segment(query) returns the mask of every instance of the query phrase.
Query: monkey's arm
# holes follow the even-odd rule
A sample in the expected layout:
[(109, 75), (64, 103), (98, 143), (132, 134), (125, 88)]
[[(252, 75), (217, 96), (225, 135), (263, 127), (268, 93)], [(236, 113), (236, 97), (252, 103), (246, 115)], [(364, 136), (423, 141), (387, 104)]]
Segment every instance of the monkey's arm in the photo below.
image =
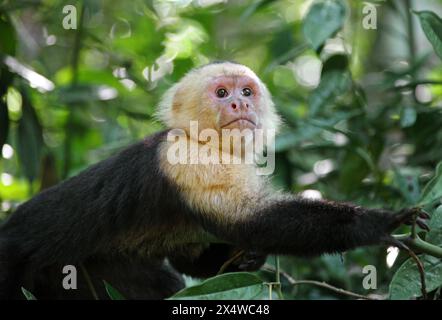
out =
[(331, 253), (340, 252), (362, 246), (387, 243), (390, 238), (390, 233), (397, 227), (411, 218), (413, 212), (410, 210), (400, 214), (394, 214), (386, 210), (374, 209), (367, 209), (347, 204), (298, 198), (293, 197), (280, 200), (270, 201), (266, 204), (256, 206), (257, 210), (246, 218), (237, 221), (223, 222), (216, 219), (212, 219), (206, 214), (200, 218), (206, 229), (220, 238), (247, 249), (260, 250), (266, 253), (279, 254), (291, 254), (303, 256), (319, 255), (325, 253)]
[(194, 277), (205, 278), (216, 275), (224, 264), (231, 259), (232, 259), (226, 268), (223, 272), (250, 271), (256, 271), (263, 265), (266, 259), (266, 255), (255, 252), (245, 252), (229, 244), (213, 243), (196, 258), (192, 259), (187, 255), (177, 255), (169, 258), (170, 262), (175, 269), (180, 272)]

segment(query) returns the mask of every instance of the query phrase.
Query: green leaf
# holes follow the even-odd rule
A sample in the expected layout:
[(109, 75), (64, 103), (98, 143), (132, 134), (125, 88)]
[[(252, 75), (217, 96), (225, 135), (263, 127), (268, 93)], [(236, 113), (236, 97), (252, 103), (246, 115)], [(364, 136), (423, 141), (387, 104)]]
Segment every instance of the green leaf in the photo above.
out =
[(432, 45), (437, 55), (442, 59), (442, 22), (441, 18), (437, 16), (434, 12), (428, 11), (421, 11), (419, 12), (413, 12), (418, 16), (423, 30), (426, 36)]
[(411, 107), (406, 107), (402, 109), (400, 117), (400, 123), (402, 128), (404, 128), (412, 126), (416, 121), (417, 117), (417, 113), (415, 108)]
[(311, 6), (303, 22), (303, 32), (304, 36), (314, 50), (318, 51), (318, 50), (325, 42), (329, 38), (335, 34), (343, 26), (345, 18), (346, 10), (344, 3), (342, 1), (334, 0), (326, 0), (322, 1), (318, 1)]
[(309, 109), (310, 115), (314, 115), (327, 105), (332, 104), (338, 96), (346, 92), (349, 88), (351, 82), (350, 76), (348, 72), (336, 71), (327, 72), (322, 76), (321, 81), (317, 88), (312, 92), (309, 98)]
[(22, 111), (23, 113), (18, 125), (17, 139), (17, 151), (20, 163), (23, 169), (25, 175), (32, 183), (38, 175), (40, 168), (41, 153), (43, 144), (42, 135), (42, 129), (34, 109), (30, 101), (25, 92), (21, 92), (23, 99)]
[(37, 300), (35, 296), (30, 292), (24, 288), (22, 286), (21, 288), (22, 292), (28, 301), (29, 300)]
[(408, 172), (405, 171), (405, 169), (400, 170), (394, 167), (394, 182), (396, 187), (398, 188), (402, 195), (409, 205), (415, 205), (419, 201), (420, 195), (419, 176), (419, 172), (415, 170), (415, 171), (408, 170)]
[(236, 273), (228, 273), (213, 277), (204, 281), (201, 284), (183, 289), (170, 298), (173, 299), (187, 299), (200, 300), (223, 299), (253, 299), (259, 297), (262, 293), (264, 289), (264, 285), (262, 280), (254, 274), (245, 272), (240, 272)]
[[(390, 284), (390, 299), (395, 300), (403, 300), (415, 298), (421, 296), (421, 284), (419, 271), (414, 261), (410, 258), (402, 264), (394, 276)], [(425, 269), (427, 291), (429, 292), (437, 288), (442, 285), (442, 262), (440, 259), (426, 255), (420, 257)]]
[(341, 166), (339, 178), (339, 185), (342, 191), (346, 193), (349, 193), (355, 190), (355, 186), (359, 185), (361, 182), (367, 175), (371, 171), (365, 160), (359, 153), (355, 152), (354, 147), (349, 148), (342, 161)]
[(2, 150), (2, 146), (6, 141), (8, 135), (9, 129), (9, 118), (7, 106), (5, 102), (0, 98), (0, 151)]
[(105, 281), (103, 281), (105, 286), (106, 291), (111, 300), (126, 300), (126, 298), (116, 289), (107, 282)]
[(428, 224), (430, 228), (430, 230), (427, 234), (425, 240), (430, 243), (442, 247), (442, 205), (441, 205), (434, 211)]
[(435, 175), (427, 184), (424, 189), (422, 193), (421, 199), (419, 202), (420, 205), (428, 204), (440, 199), (442, 196), (442, 162), (441, 162), (437, 165)]
[(0, 12), (0, 53), (2, 53), (10, 55), (14, 55), (17, 43), (15, 31), (10, 19), (9, 20), (9, 16), (2, 12)]

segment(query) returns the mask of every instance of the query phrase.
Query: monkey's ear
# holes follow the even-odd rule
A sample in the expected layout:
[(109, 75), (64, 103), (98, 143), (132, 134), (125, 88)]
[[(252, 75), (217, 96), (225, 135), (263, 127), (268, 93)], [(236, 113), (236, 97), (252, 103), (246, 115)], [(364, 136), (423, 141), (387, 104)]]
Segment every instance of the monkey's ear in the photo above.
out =
[(170, 128), (174, 126), (174, 108), (176, 109), (180, 107), (177, 104), (177, 100), (175, 98), (179, 90), (179, 82), (166, 91), (166, 92), (163, 96), (156, 110), (155, 117), (165, 125)]
[(262, 123), (262, 128), (265, 130), (271, 129), (275, 130), (275, 133), (278, 132), (279, 128), (282, 123), (281, 119), (277, 112), (270, 93), (266, 86), (261, 81), (262, 93), (263, 91), (262, 102), (262, 109), (263, 111), (261, 123)]

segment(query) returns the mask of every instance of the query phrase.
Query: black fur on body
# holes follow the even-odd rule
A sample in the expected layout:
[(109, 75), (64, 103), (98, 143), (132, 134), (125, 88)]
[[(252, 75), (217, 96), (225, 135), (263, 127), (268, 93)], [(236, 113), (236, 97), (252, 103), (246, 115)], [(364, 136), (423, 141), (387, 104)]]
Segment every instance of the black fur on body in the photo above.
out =
[[(202, 277), (213, 276), (231, 255), (234, 247), (226, 244), (205, 244), (200, 240), (209, 233), (244, 250), (261, 252), (265, 254), (286, 254), (309, 256), (342, 251), (365, 245), (377, 244), (389, 238), (389, 233), (402, 222), (399, 218), (384, 210), (366, 209), (349, 205), (323, 201), (313, 201), (293, 197), (263, 205), (256, 205), (255, 213), (244, 221), (238, 223), (211, 218), (210, 213), (199, 211), (188, 206), (180, 189), (175, 186), (160, 169), (159, 146), (166, 137), (166, 130), (131, 146), (118, 154), (91, 167), (78, 175), (42, 192), (23, 204), (0, 226), (0, 299), (12, 299), (23, 298), (20, 288), (25, 287), (38, 298), (93, 299), (82, 270), (86, 269), (101, 299), (107, 298), (102, 281), (106, 280), (129, 299), (161, 299), (169, 296), (184, 286), (179, 272)], [(64, 290), (61, 284), (64, 275), (61, 271), (63, 265), (75, 265), (78, 271), (78, 290)], [(259, 268), (265, 259), (261, 259), (252, 269)], [(164, 263), (166, 257), (171, 265)]]

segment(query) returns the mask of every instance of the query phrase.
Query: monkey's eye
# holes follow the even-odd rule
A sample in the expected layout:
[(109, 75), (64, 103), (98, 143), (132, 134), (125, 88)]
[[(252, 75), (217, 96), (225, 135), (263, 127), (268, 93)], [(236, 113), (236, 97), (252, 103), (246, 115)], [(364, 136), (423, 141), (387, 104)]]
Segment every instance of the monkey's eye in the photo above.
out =
[(252, 94), (252, 90), (249, 88), (247, 87), (242, 90), (242, 95), (245, 96), (251, 96)]
[(226, 97), (228, 94), (227, 90), (223, 88), (220, 88), (216, 90), (216, 93), (217, 97), (222, 98)]

